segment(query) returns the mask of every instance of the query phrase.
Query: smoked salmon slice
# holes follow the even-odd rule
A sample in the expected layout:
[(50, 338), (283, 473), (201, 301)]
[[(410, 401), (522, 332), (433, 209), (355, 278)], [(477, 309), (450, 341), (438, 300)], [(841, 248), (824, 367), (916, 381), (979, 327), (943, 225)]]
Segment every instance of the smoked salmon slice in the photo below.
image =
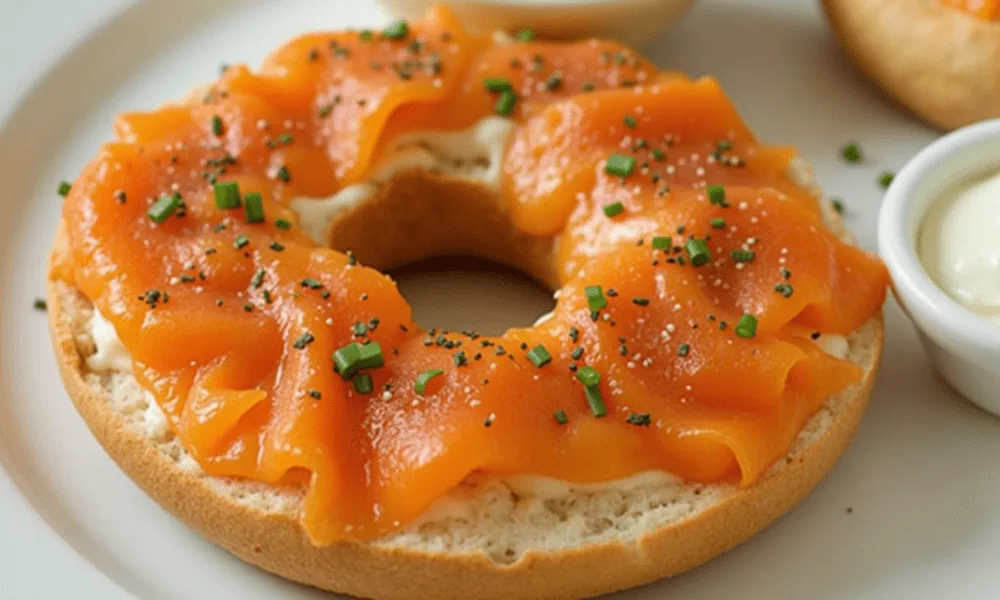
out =
[[(305, 488), (303, 525), (314, 544), (373, 538), (399, 530), (472, 473), (545, 475), (576, 482), (602, 482), (657, 468), (694, 481), (731, 481), (750, 486), (781, 456), (825, 399), (860, 379), (860, 368), (817, 347), (816, 336), (851, 334), (878, 313), (885, 296), (887, 272), (873, 256), (845, 243), (824, 226), (816, 199), (788, 176), (794, 150), (760, 144), (716, 82), (658, 70), (639, 54), (614, 42), (592, 40), (567, 44), (498, 40), (466, 31), (445, 8), (436, 8), (420, 21), (376, 31), (310, 34), (271, 53), (258, 72), (236, 65), (183, 102), (119, 117), (114, 135), (76, 180), (62, 210), (70, 248), (51, 273), (78, 288), (113, 325), (133, 357), (135, 376), (164, 409), (177, 436), (207, 474)], [(367, 178), (393, 138), (416, 131), (464, 129), (490, 116), (508, 119), (515, 125), (503, 164), (502, 201), (514, 228), (554, 242), (560, 289), (554, 313), (537, 325), (492, 337), (421, 328), (392, 279), (312, 240), (291, 205), (293, 198), (323, 198)]]

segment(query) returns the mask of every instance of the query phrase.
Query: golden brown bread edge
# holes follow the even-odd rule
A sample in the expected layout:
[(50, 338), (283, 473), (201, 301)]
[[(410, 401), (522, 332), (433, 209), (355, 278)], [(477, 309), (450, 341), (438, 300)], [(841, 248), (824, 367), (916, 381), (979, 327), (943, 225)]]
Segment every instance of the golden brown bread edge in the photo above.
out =
[(838, 40), (854, 63), (891, 97), (923, 119), (939, 128), (950, 130), (981, 120), (1000, 117), (1000, 22), (985, 21), (935, 0), (823, 0), (826, 15)]
[[(825, 476), (848, 445), (868, 402), (881, 353), (883, 330), (880, 314), (872, 330), (872, 358), (852, 396), (840, 402), (830, 424), (804, 447), (768, 473), (754, 486), (737, 490), (695, 515), (646, 532), (634, 540), (614, 540), (560, 551), (527, 551), (513, 564), (496, 563), (485, 554), (432, 553), (406, 548), (347, 541), (320, 548), (312, 546), (298, 523), (298, 514), (265, 512), (220, 493), (206, 476), (186, 471), (116, 412), (107, 395), (98, 393), (84, 380), (89, 370), (76, 341), (77, 321), (89, 302), (72, 286), (50, 279), (47, 292), (50, 327), (60, 371), (71, 400), (101, 445), (122, 469), (160, 505), (212, 541), (246, 561), (289, 580), (331, 591), (383, 600), (554, 599), (587, 597), (637, 586), (689, 570), (747, 540), (800, 502)], [(382, 186), (374, 199), (355, 210), (363, 217), (380, 204), (396, 208), (400, 198), (427, 198), (437, 202), (470, 201), (467, 192), (479, 192), (484, 202), (492, 195), (477, 184), (422, 172), (403, 174)], [(522, 248), (519, 266), (545, 282), (552, 274), (552, 242), (537, 241)], [(463, 249), (439, 247), (410, 248), (404, 256), (377, 253), (378, 243), (366, 255), (380, 266)], [(462, 212), (472, 221), (490, 208), (485, 205)], [(481, 247), (468, 249), (489, 258), (512, 260)], [(53, 246), (53, 257), (66, 242), (62, 224)], [(339, 224), (349, 223), (351, 216), (345, 215)], [(336, 239), (338, 222), (331, 229)]]

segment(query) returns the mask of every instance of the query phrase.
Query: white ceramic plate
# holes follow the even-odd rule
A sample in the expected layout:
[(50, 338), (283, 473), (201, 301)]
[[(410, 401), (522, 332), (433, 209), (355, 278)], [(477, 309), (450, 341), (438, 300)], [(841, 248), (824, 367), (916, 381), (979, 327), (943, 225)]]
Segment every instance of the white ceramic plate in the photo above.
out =
[[(301, 30), (381, 23), (385, 17), (373, 5), (345, 0), (276, 0), (272, 2), (177, 0), (142, 3), (120, 10), (127, 0), (50, 0), (30, 5), (16, 0), (0, 3), (0, 103), (7, 122), (0, 131), (1, 239), (5, 241), (0, 274), (0, 598), (98, 598), (191, 599), (323, 598), (323, 594), (286, 583), (242, 563), (173, 520), (125, 477), (99, 447), (72, 408), (58, 379), (43, 315), (32, 311), (32, 300), (43, 292), (45, 256), (61, 203), (54, 190), (59, 179), (72, 179), (110, 132), (111, 119), (119, 110), (154, 106), (213, 76), (221, 62), (258, 61), (271, 48)], [(911, 328), (893, 304), (887, 311), (888, 342), (874, 400), (857, 438), (832, 474), (801, 507), (747, 544), (688, 575), (616, 596), (623, 599), (996, 598), (1000, 587), (1000, 468), (1000, 422), (958, 400), (930, 371)], [(658, 63), (697, 73), (716, 73), (763, 140), (797, 145), (829, 192), (846, 200), (848, 222), (865, 246), (874, 248), (874, 222), (882, 194), (875, 180), (881, 170), (895, 168), (935, 135), (878, 98), (840, 56), (813, 2), (702, 1), (667, 39), (647, 50)], [(498, 302), (463, 317), (475, 321), (498, 316), (505, 302), (523, 306), (515, 321), (523, 325), (545, 308), (536, 292), (516, 286)], [(440, 282), (425, 277), (408, 288), (426, 325), (441, 325)], [(839, 158), (838, 147), (856, 138), (870, 159), (862, 166), (846, 166)], [(483, 276), (468, 293), (475, 299), (499, 288), (495, 278)]]

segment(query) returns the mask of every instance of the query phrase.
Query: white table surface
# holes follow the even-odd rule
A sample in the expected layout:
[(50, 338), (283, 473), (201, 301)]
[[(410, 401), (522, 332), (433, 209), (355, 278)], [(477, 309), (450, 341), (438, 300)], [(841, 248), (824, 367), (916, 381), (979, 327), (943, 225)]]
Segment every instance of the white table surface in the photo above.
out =
[[(976, 449), (996, 453), (988, 435), (1000, 432), (996, 423), (961, 402), (930, 374), (909, 325), (895, 308), (890, 308), (887, 321), (892, 335), (873, 407), (862, 426), (860, 436), (823, 489), (823, 495), (779, 524), (784, 532), (769, 533), (763, 548), (791, 529), (808, 532), (813, 526), (802, 519), (813, 518), (818, 529), (845, 528), (862, 540), (857, 547), (837, 546), (817, 551), (816, 563), (831, 560), (851, 572), (818, 569), (815, 573), (788, 572), (787, 577), (824, 588), (841, 589), (840, 579), (854, 579), (839, 598), (1000, 598), (1000, 488), (988, 463), (998, 457), (977, 457)], [(766, 141), (795, 143), (815, 167), (829, 193), (850, 196), (848, 221), (865, 247), (874, 248), (874, 215), (880, 195), (874, 180), (880, 170), (898, 168), (903, 159), (936, 135), (879, 99), (865, 81), (846, 68), (836, 52), (812, 0), (774, 0), (791, 8), (797, 19), (758, 18), (755, 8), (768, 2), (757, 0), (744, 10), (740, 24), (729, 23), (718, 34), (756, 40), (788, 35), (787, 44), (750, 43), (746, 53), (723, 54), (709, 38), (699, 48), (683, 22), (677, 40), (654, 45), (649, 52), (661, 65), (673, 63), (697, 73), (713, 72), (719, 75), (750, 122)], [(0, 470), (0, 599), (91, 597), (71, 594), (72, 590), (104, 590), (101, 599), (131, 598), (63, 542), (15, 490), (7, 474)], [(31, 88), (66, 51), (132, 0), (0, 0), (0, 123), (4, 122)], [(863, 141), (865, 150), (886, 160), (846, 171), (835, 152), (840, 143), (857, 138)], [(846, 93), (847, 101), (825, 107), (821, 118), (783, 111), (778, 99), (792, 93), (801, 102), (823, 104), (828, 93)], [(761, 89), (739, 83), (746, 69), (787, 69), (798, 71), (763, 76)], [(815, 73), (806, 61), (786, 61), (785, 51), (805, 48), (828, 73)], [(880, 480), (893, 482), (879, 497), (859, 497), (848, 481), (876, 490)], [(703, 27), (715, 9), (698, 5), (689, 25)], [(816, 514), (819, 504), (838, 507), (836, 514)], [(974, 443), (963, 444), (962, 428), (976, 435)], [(678, 580), (695, 597), (694, 579)], [(856, 506), (853, 516), (844, 520), (843, 507)], [(819, 597), (804, 589), (801, 598)], [(797, 81), (809, 81), (805, 90)]]

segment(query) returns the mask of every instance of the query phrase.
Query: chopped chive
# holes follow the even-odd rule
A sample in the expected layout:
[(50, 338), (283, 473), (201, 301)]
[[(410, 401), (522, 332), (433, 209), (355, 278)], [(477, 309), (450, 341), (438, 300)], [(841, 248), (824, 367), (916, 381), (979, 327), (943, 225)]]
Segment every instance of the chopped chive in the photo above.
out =
[(635, 118), (631, 115), (626, 115), (623, 119), (624, 124), (628, 129), (633, 129), (637, 126), (637, 122)]
[(363, 41), (371, 41), (373, 38), (373, 32), (369, 29), (364, 29), (359, 32), (359, 39)]
[(415, 389), (416, 393), (423, 395), (426, 391), (428, 383), (434, 378), (444, 374), (443, 370), (437, 369), (429, 369), (419, 374), (415, 381)]
[(623, 203), (619, 201), (602, 206), (602, 210), (606, 216), (610, 218), (622, 213), (625, 209)]
[(652, 248), (655, 250), (669, 251), (672, 246), (672, 236), (656, 236), (652, 238)]
[(501, 92), (507, 90), (512, 90), (511, 82), (508, 79), (499, 77), (488, 77), (483, 80), (484, 88), (491, 92)]
[(626, 420), (627, 423), (637, 426), (648, 427), (651, 425), (651, 415), (648, 413), (630, 413)]
[(753, 315), (747, 314), (742, 314), (735, 329), (737, 336), (744, 338), (751, 338), (755, 337), (757, 328), (758, 321)]
[(553, 415), (554, 418), (557, 424), (561, 425), (565, 425), (570, 421), (564, 410), (557, 410)]
[(603, 293), (601, 286), (587, 286), (584, 291), (588, 302), (588, 306), (591, 312), (598, 311), (607, 306), (607, 301)]
[(458, 367), (466, 366), (468, 364), (468, 360), (466, 355), (464, 351), (458, 351), (452, 356), (454, 365)]
[(381, 367), (384, 365), (384, 357), (380, 346), (376, 341), (365, 344), (355, 342), (337, 349), (332, 356), (336, 371), (345, 379), (349, 378), (361, 369)]
[(61, 181), (58, 186), (57, 191), (60, 196), (65, 197), (68, 195), (71, 190), (71, 184), (66, 181)]
[(792, 285), (785, 283), (779, 283), (774, 285), (774, 290), (782, 295), (783, 297), (788, 298), (792, 296), (794, 292), (794, 289)]
[(650, 303), (650, 299), (643, 297), (634, 297), (631, 301), (635, 304), (642, 307), (648, 306)]
[(260, 193), (256, 192), (250, 192), (245, 195), (243, 200), (245, 212), (245, 216), (247, 223), (256, 223), (263, 222), (265, 218), (262, 197)]
[(272, 241), (269, 245), (269, 248), (274, 251), (279, 252), (284, 250), (285, 246), (280, 243), (276, 241)]
[(589, 366), (585, 366), (580, 368), (579, 368), (576, 374), (576, 378), (586, 387), (593, 387), (598, 385), (601, 378), (599, 373), (593, 368)]
[(607, 409), (602, 397), (599, 386), (588, 386), (584, 388), (585, 390), (585, 395), (592, 412), (597, 419), (607, 415)]
[(315, 279), (307, 278), (300, 281), (300, 286), (305, 287), (311, 289), (319, 289), (323, 287), (322, 283)]
[(687, 357), (690, 352), (690, 348), (691, 350), (690, 344), (685, 343), (679, 345), (677, 351), (678, 356), (683, 357)]
[(287, 230), (291, 229), (292, 225), (290, 221), (286, 219), (282, 218), (275, 219), (275, 226), (283, 230)]
[(538, 344), (527, 353), (527, 358), (537, 367), (541, 367), (551, 362), (552, 361), (552, 357), (543, 345)]
[(844, 160), (851, 163), (859, 163), (862, 159), (862, 155), (859, 146), (855, 143), (851, 142), (844, 146), (841, 151), (841, 154)]
[(249, 238), (245, 235), (241, 235), (234, 239), (233, 246), (236, 249), (242, 249), (250, 243)]
[(721, 151), (727, 151), (731, 149), (732, 143), (728, 140), (721, 140), (717, 142), (717, 149)]
[(383, 37), (393, 40), (401, 40), (406, 38), (409, 32), (408, 23), (402, 19), (391, 24), (383, 30)]
[(289, 144), (293, 143), (294, 139), (290, 134), (285, 133), (278, 136), (278, 141), (285, 145), (289, 145)]
[(509, 116), (513, 113), (517, 99), (517, 95), (510, 89), (506, 89), (501, 91), (495, 106), (495, 113), (500, 116)]
[(651, 149), (651, 156), (655, 159), (653, 160), (661, 161), (665, 160), (666, 155), (662, 150), (658, 148)]
[(712, 228), (717, 229), (721, 229), (725, 228), (726, 224), (725, 220), (722, 218), (713, 218), (710, 223)]
[(618, 153), (612, 153), (606, 160), (604, 169), (607, 174), (620, 177), (626, 177), (632, 174), (636, 164), (636, 158)]
[(725, 206), (726, 198), (725, 189), (723, 185), (711, 185), (706, 187), (708, 198), (711, 204)]
[(689, 256), (689, 260), (693, 266), (701, 266), (711, 261), (711, 253), (705, 240), (701, 239), (691, 239), (686, 243), (685, 248)]
[(47, 311), (47, 304), (46, 299), (38, 298), (34, 300), (33, 308), (38, 311)]
[(147, 214), (150, 219), (157, 223), (162, 223), (174, 213), (179, 208), (183, 205), (183, 201), (179, 195), (175, 194), (163, 195), (148, 209)]
[(833, 209), (839, 214), (843, 214), (845, 210), (845, 206), (842, 201), (838, 198), (832, 198), (831, 202)]
[(269, 290), (265, 289), (262, 293), (263, 298), (266, 304), (271, 304), (273, 300), (271, 294)]
[(735, 249), (730, 252), (731, 259), (738, 263), (748, 263), (753, 261), (755, 257), (755, 252), (750, 250)]
[(353, 377), (352, 381), (355, 391), (360, 394), (365, 395), (371, 394), (373, 390), (373, 381), (371, 375), (367, 374), (358, 374)]
[(288, 168), (283, 165), (276, 170), (276, 178), (281, 181), (287, 183), (289, 182), (291, 177)]
[(224, 125), (222, 120), (220, 116), (216, 115), (212, 117), (211, 124), (212, 131), (214, 135), (219, 136), (223, 135), (224, 131)]
[(297, 338), (293, 343), (293, 348), (300, 350), (305, 348), (308, 344), (312, 343), (315, 339), (314, 335), (310, 332), (306, 331)]
[(251, 284), (254, 289), (258, 289), (262, 285), (266, 272), (264, 269), (258, 269), (255, 273), (251, 280)]
[(878, 182), (882, 188), (888, 188), (892, 183), (895, 177), (894, 173), (890, 171), (886, 171), (879, 176)]
[(223, 210), (237, 208), (240, 206), (240, 195), (239, 184), (233, 180), (229, 182), (219, 182), (215, 184), (213, 188), (215, 200), (215, 204), (217, 208)]
[(517, 30), (515, 34), (515, 39), (519, 41), (526, 42), (534, 41), (536, 37), (536, 33), (534, 29), (529, 27), (522, 27)]
[(313, 389), (309, 389), (307, 392), (309, 396), (313, 398), (313, 399), (320, 400), (322, 397), (321, 392), (317, 390)]

